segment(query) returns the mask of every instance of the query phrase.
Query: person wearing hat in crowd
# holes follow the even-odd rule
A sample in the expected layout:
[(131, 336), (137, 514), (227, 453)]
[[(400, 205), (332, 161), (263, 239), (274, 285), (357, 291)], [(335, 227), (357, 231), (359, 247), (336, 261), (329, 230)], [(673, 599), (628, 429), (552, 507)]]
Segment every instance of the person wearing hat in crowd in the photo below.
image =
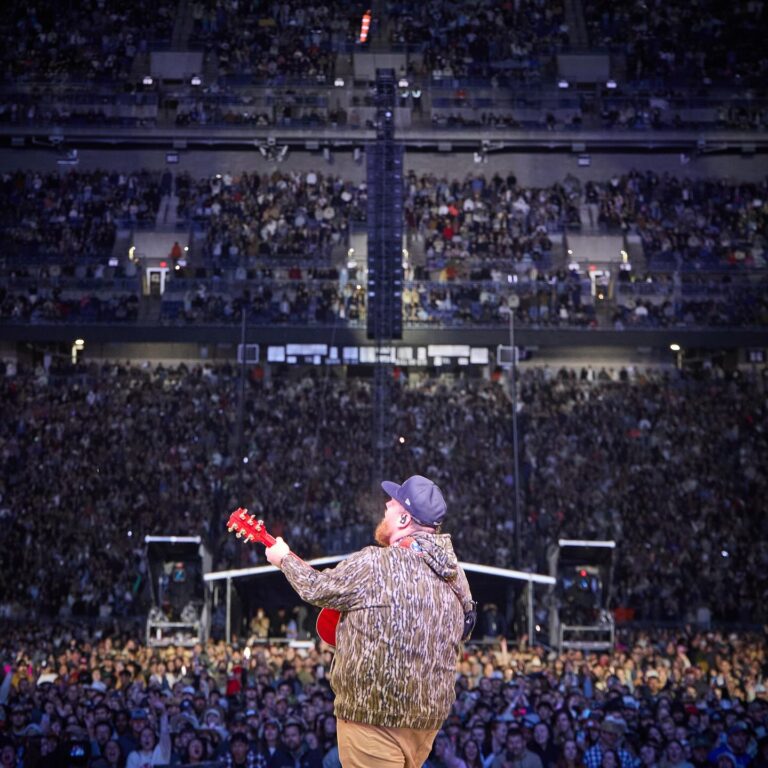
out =
[(263, 726), (262, 733), (262, 743), (258, 752), (260, 757), (263, 758), (263, 764), (265, 768), (295, 768), (290, 755), (284, 748), (280, 739), (281, 730), (281, 724), (274, 718), (266, 720)]
[(708, 761), (713, 764), (718, 763), (718, 758), (722, 755), (732, 755), (736, 763), (736, 768), (746, 768), (750, 763), (752, 758), (748, 751), (748, 747), (751, 734), (751, 730), (747, 722), (740, 720), (735, 722), (727, 731), (727, 740), (725, 744), (721, 744), (713, 749), (708, 756)]
[(707, 757), (711, 747), (711, 740), (705, 733), (698, 733), (693, 736), (690, 741), (691, 752), (690, 761), (694, 768), (704, 768), (708, 763)]
[(343, 613), (336, 632), (336, 655), (330, 676), (338, 722), (339, 755), (344, 768), (370, 768), (370, 755), (377, 755), (377, 765), (420, 768), (431, 749), (432, 744), (455, 699), (455, 669), (461, 642), (474, 618), (474, 606), (467, 581), (459, 565), (449, 536), (439, 532), (447, 510), (440, 488), (428, 478), (416, 474), (401, 484), (385, 481), (381, 487), (390, 498), (374, 535), (381, 547), (366, 547), (332, 569), (319, 572), (295, 556), (281, 538), (265, 551), (270, 562), (281, 569), (298, 594), (307, 602)]
[(623, 721), (613, 716), (606, 716), (600, 726), (600, 738), (598, 742), (584, 753), (584, 763), (587, 768), (601, 768), (604, 752), (608, 750), (614, 750), (618, 756), (621, 768), (637, 768), (640, 761), (628, 751), (620, 746), (625, 729)]
[[(139, 747), (127, 755), (126, 768), (144, 768), (148, 766), (165, 765), (170, 762), (172, 751), (168, 716), (163, 702), (159, 699), (154, 702), (154, 706), (160, 717), (159, 737), (151, 726), (145, 725), (140, 732), (139, 739)], [(145, 712), (143, 720), (147, 720)]]

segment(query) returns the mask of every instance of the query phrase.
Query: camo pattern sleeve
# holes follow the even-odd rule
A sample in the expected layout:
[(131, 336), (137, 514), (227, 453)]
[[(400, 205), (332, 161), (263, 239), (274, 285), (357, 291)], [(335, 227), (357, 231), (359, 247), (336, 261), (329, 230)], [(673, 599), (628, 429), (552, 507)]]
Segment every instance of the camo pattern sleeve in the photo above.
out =
[(439, 728), (447, 716), (455, 698), (454, 682), (463, 629), (463, 612), (461, 604), (448, 581), (457, 578), (457, 566), (448, 537), (441, 543), (448, 556), (442, 577), (431, 567), (422, 547), (369, 547), (355, 554), (334, 569), (318, 572), (290, 555), (283, 560), (282, 569), (300, 596), (311, 603), (343, 611), (336, 633), (336, 655), (330, 674), (330, 683), (336, 695), (335, 712), (338, 718), (374, 725), (428, 729)]
[(321, 571), (315, 569), (291, 553), (282, 560), (281, 569), (292, 586), (302, 599), (316, 606), (332, 608), (344, 612), (362, 608), (366, 603), (366, 596), (371, 586), (368, 577), (370, 570), (370, 554), (373, 549), (369, 547), (354, 554), (334, 568)]

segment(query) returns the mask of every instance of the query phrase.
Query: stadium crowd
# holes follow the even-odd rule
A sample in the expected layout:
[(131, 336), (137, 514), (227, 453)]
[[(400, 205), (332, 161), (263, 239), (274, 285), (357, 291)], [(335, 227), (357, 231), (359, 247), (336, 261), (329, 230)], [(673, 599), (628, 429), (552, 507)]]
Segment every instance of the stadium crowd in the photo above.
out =
[(627, 76), (629, 80), (653, 87), (673, 83), (690, 85), (695, 87), (724, 85), (747, 88), (761, 85), (768, 68), (768, 61), (759, 43), (762, 30), (766, 22), (766, 7), (761, 3), (724, 4), (709, 0), (700, 3), (695, 9), (685, 4), (666, 4), (661, 2), (639, 3), (629, 0), (610, 2), (603, 0), (584, 0), (585, 19), (593, 47), (625, 52), (627, 59)]
[(359, 3), (340, 3), (307, 4), (296, 2), (273, 3), (257, 6), (226, 0), (197, 0), (192, 5), (193, 30), (191, 42), (204, 48), (207, 56), (213, 58), (221, 76), (248, 76), (255, 80), (279, 81), (287, 78), (312, 80), (316, 82), (331, 82), (334, 70), (336, 52), (354, 41), (362, 14), (366, 9)]
[(334, 176), (325, 176), (319, 173), (276, 172), (272, 174), (244, 173), (237, 176), (230, 173), (218, 174), (212, 177), (196, 180), (185, 174), (177, 176), (178, 215), (206, 228), (206, 262), (216, 266), (253, 266), (257, 259), (286, 258), (299, 261), (327, 262), (334, 247), (343, 247), (345, 256), (350, 221), (365, 221), (367, 200), (365, 183), (355, 184)]
[[(147, 647), (130, 632), (65, 625), (59, 627), (7, 625), (0, 644), (4, 671), (0, 688), (0, 764), (7, 768), (67, 767), (120, 768), (154, 765), (246, 766), (264, 768), (340, 768), (332, 693), (327, 679), (332, 653), (323, 645), (299, 648), (269, 641), (197, 644), (193, 647)], [(512, 649), (504, 639), (485, 646), (468, 645), (457, 662), (456, 701), (437, 738), (425, 768), (558, 768), (764, 768), (768, 760), (765, 638), (758, 635), (688, 631), (623, 634), (611, 651), (585, 655), (580, 650), (558, 653), (522, 643)]]
[(154, 223), (162, 194), (160, 173), (145, 171), (128, 174), (114, 171), (72, 172), (62, 173), (4, 172), (0, 178), (0, 229), (3, 235), (3, 253), (23, 268), (40, 261), (55, 263), (73, 274), (78, 263), (107, 259), (112, 253), (118, 221), (124, 221), (130, 226)]
[[(410, 326), (508, 325), (513, 311), (518, 325), (595, 327), (598, 322), (589, 292), (589, 284), (574, 271), (554, 270), (544, 274), (532, 269), (516, 276), (514, 284), (501, 277), (471, 282), (447, 275), (451, 270), (440, 270), (436, 279), (406, 280), (403, 289), (403, 321)], [(297, 267), (288, 270), (263, 270), (270, 275), (260, 279), (253, 287), (240, 290), (214, 281), (210, 290), (206, 281), (188, 280), (177, 285), (184, 288), (183, 299), (175, 298), (179, 291), (175, 291), (163, 302), (161, 318), (167, 323), (240, 323), (243, 308), (249, 323), (330, 325), (366, 322), (366, 287), (350, 279), (347, 270), (342, 270), (336, 280), (303, 278), (301, 269)], [(512, 293), (517, 297), (519, 304), (515, 310), (510, 305)]]
[(568, 45), (569, 37), (562, 3), (543, 4), (531, 0), (499, 4), (483, 0), (468, 2), (434, 2), (418, 4), (399, 2), (388, 2), (389, 40), (395, 48), (405, 46), (423, 52), (419, 66), (414, 59), (411, 65), (414, 74), (424, 74), (436, 79), (453, 80), (483, 78), (501, 85), (517, 82), (536, 83), (548, 72), (555, 52)]
[(165, 0), (154, 2), (139, 0), (128, 5), (111, 0), (103, 0), (70, 4), (65, 7), (50, 0), (43, 0), (32, 5), (17, 0), (13, 0), (6, 7), (0, 26), (6, 44), (0, 54), (0, 69), (4, 82), (53, 82), (58, 85), (81, 81), (128, 82), (135, 56), (149, 52), (152, 45), (170, 42), (177, 4)]
[[(144, 534), (166, 532), (169, 519), (178, 531), (196, 532), (218, 543), (226, 515), (240, 505), (267, 519), (305, 557), (338, 551), (340, 530), (368, 530), (381, 511), (380, 493), (371, 493), (373, 455), (367, 450), (349, 450), (349, 434), (369, 435), (373, 394), (369, 380), (339, 377), (314, 367), (302, 373), (251, 369), (243, 412), (245, 465), (237, 460), (236, 427), (239, 373), (230, 366), (156, 367), (93, 363), (77, 367), (53, 357), (32, 368), (6, 366), (2, 382), (0, 545), (6, 554), (0, 577), (1, 611), (7, 615), (129, 615), (146, 580), (141, 550)], [(604, 371), (597, 375), (536, 367), (523, 372), (519, 388), (521, 516), (524, 565), (547, 573), (547, 544), (559, 537), (614, 538), (619, 542), (616, 602), (646, 620), (693, 616), (702, 606), (720, 620), (765, 620), (766, 517), (763, 513), (766, 405), (760, 382), (712, 370), (700, 381), (676, 372)], [(389, 473), (404, 477), (418, 469), (444, 486), (450, 507), (463, 515), (449, 527), (463, 559), (508, 567), (513, 545), (511, 407), (505, 380), (406, 378), (400, 373), (391, 395)], [(217, 566), (239, 565), (241, 557), (260, 558), (256, 547), (244, 552), (230, 536), (217, 548)]]
[(104, 295), (79, 291), (73, 296), (60, 288), (46, 289), (35, 288), (15, 291), (0, 286), (0, 320), (15, 322), (129, 322), (137, 320), (139, 299), (136, 293), (129, 294), (111, 293)]

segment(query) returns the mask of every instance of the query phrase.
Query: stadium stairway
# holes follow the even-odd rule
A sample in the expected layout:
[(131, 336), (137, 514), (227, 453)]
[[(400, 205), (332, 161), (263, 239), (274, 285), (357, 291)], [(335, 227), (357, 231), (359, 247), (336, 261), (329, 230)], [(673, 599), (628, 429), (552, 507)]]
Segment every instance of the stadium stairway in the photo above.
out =
[(179, 198), (173, 195), (164, 195), (161, 200), (156, 219), (156, 225), (158, 229), (165, 230), (175, 230), (178, 218), (177, 213)]
[(191, 4), (190, 0), (180, 0), (177, 8), (172, 35), (172, 50), (179, 51), (187, 49), (188, 42), (192, 32), (194, 23)]
[(572, 49), (580, 50), (584, 50), (589, 47), (589, 43), (583, 7), (582, 0), (565, 0), (564, 8), (566, 24), (567, 24), (570, 38), (570, 45)]
[(648, 263), (641, 237), (637, 234), (628, 234), (626, 238), (626, 250), (628, 254), (628, 259), (635, 274), (644, 274), (647, 270)]

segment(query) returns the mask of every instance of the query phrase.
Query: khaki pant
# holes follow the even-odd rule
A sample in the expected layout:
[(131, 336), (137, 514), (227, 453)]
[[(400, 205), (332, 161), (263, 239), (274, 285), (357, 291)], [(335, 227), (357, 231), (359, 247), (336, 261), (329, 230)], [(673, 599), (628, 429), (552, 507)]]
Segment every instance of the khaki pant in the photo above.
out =
[(337, 723), (337, 734), (340, 762), (344, 768), (422, 768), (431, 750), (433, 742), (438, 730), (425, 730), (405, 728), (391, 728), (358, 723), (339, 719)]

